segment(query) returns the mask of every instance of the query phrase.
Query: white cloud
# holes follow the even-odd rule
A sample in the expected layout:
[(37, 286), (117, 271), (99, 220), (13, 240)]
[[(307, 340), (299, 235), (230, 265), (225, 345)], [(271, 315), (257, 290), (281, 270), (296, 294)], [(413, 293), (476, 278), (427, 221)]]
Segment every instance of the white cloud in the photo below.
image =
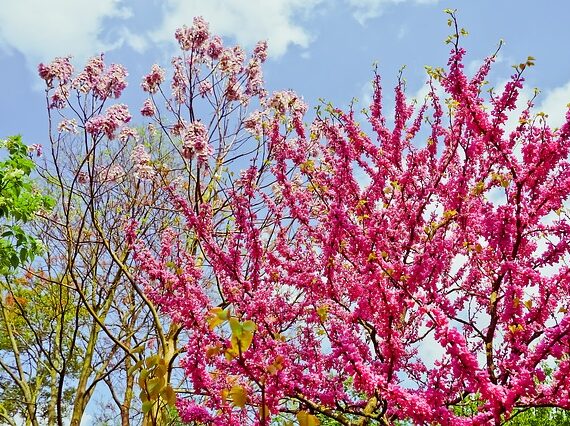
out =
[(118, 47), (126, 41), (120, 30), (118, 37), (111, 41), (105, 39), (103, 32), (103, 20), (111, 18), (124, 20), (129, 18), (132, 14), (131, 10), (123, 5), (121, 0), (19, 0), (3, 2), (0, 12), (0, 48), (8, 52), (17, 51), (24, 55), (29, 65), (33, 66), (42, 61), (49, 61), (57, 56), (73, 55), (77, 61), (83, 62), (89, 56)]
[(198, 0), (166, 0), (163, 7), (164, 11), (163, 20), (159, 28), (151, 33), (152, 40), (167, 41), (173, 40), (174, 30), (185, 24), (191, 25), (193, 16), (203, 16), (210, 24), (211, 31), (224, 36), (234, 38), (236, 42), (246, 47), (250, 47), (260, 40), (268, 40), (270, 54), (277, 57), (283, 55), (291, 44), (306, 48), (311, 40), (311, 34), (307, 29), (299, 25), (300, 17), (308, 16), (322, 0), (212, 0), (208, 1)]
[[(531, 111), (531, 115), (543, 112), (547, 115), (547, 123), (552, 129), (560, 127), (564, 123), (566, 112), (568, 109), (567, 105), (570, 103), (570, 80), (566, 84), (541, 92), (534, 101), (534, 105)], [(516, 104), (518, 108), (508, 113), (508, 119), (505, 127), (507, 134), (516, 129), (520, 115), (534, 95), (534, 89), (526, 86), (520, 91)], [(504, 80), (496, 86), (497, 88), (496, 93), (501, 94), (508, 80)]]
[(570, 81), (564, 85), (548, 91), (542, 95), (543, 99), (536, 109), (545, 113), (548, 115), (547, 122), (553, 128), (559, 127), (565, 122), (565, 115), (568, 108), (567, 106), (570, 102)]
[[(354, 18), (361, 24), (364, 25), (367, 20), (378, 17), (382, 15), (386, 7), (408, 1), (409, 0), (347, 0), (348, 4), (355, 9), (353, 13)], [(411, 0), (417, 4), (433, 4), (438, 3), (439, 0)]]

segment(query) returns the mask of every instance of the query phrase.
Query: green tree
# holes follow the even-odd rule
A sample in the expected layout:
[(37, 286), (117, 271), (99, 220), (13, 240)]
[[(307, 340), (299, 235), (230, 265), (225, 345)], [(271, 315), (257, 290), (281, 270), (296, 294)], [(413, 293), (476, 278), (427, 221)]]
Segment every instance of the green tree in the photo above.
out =
[[(32, 220), (37, 212), (51, 208), (53, 202), (50, 198), (39, 193), (30, 176), (36, 166), (28, 154), (28, 148), (22, 141), (20, 136), (14, 136), (0, 142), (0, 149), (7, 151), (7, 156), (3, 151), (1, 156), (5, 158), (0, 164), (0, 355), (0, 421), (4, 423), (15, 424), (13, 418), (17, 413), (29, 424), (37, 424), (31, 419), (37, 419), (38, 401), (45, 370), (39, 364), (35, 366), (33, 375), (34, 381), (30, 381), (29, 367), (34, 351), (29, 350), (34, 346), (34, 342), (29, 340), (24, 319), (19, 313), (29, 309), (28, 304), (31, 295), (26, 293), (21, 284), (26, 280), (17, 277), (19, 267), (32, 260), (40, 252), (42, 245), (38, 240), (23, 229), (24, 224)], [(46, 312), (35, 311), (43, 317)], [(36, 327), (44, 324), (35, 323)]]
[(28, 148), (22, 141), (20, 136), (12, 136), (5, 140), (0, 140), (0, 149), (8, 150), (8, 158), (0, 163), (0, 274), (7, 275), (14, 271), (19, 265), (34, 258), (39, 252), (40, 246), (37, 239), (29, 235), (20, 226), (31, 219), (38, 210), (52, 206), (52, 200), (37, 191), (30, 176), (35, 166), (28, 153)]

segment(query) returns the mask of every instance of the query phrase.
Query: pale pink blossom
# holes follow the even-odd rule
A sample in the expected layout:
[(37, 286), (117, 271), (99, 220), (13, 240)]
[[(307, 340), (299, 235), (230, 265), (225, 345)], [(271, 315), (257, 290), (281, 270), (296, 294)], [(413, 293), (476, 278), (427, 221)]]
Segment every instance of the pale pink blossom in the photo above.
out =
[(70, 119), (64, 119), (58, 124), (57, 128), (58, 132), (62, 133), (64, 132), (68, 133), (77, 134), (78, 130), (77, 125), (77, 120), (74, 118)]
[(241, 71), (243, 67), (243, 63), (245, 59), (245, 54), (242, 48), (238, 46), (231, 48), (226, 48), (222, 53), (219, 60), (219, 68), (221, 72), (231, 75), (237, 74)]
[(117, 130), (123, 125), (129, 122), (131, 118), (131, 116), (126, 105), (122, 104), (114, 104), (107, 109), (104, 114), (93, 117), (86, 122), (85, 127), (87, 132), (94, 136), (97, 136), (103, 133), (109, 139), (113, 139)]
[(145, 164), (136, 167), (134, 174), (135, 177), (141, 180), (148, 181), (152, 181), (156, 173), (155, 169), (152, 166)]
[(219, 36), (215, 35), (217, 36), (212, 37), (209, 42), (206, 50), (206, 54), (213, 60), (218, 60), (223, 51), (223, 45), (222, 40)]
[(97, 176), (97, 180), (102, 183), (115, 182), (124, 176), (125, 176), (125, 172), (123, 168), (119, 165), (111, 165), (113, 166), (105, 167), (98, 171)]
[(143, 104), (143, 106), (140, 111), (143, 116), (149, 117), (153, 117), (156, 113), (154, 104), (152, 100), (150, 99), (146, 99)]
[(146, 164), (150, 162), (151, 158), (146, 148), (143, 144), (137, 144), (133, 149), (131, 153), (130, 159), (135, 165)]
[(151, 72), (143, 77), (143, 80), (141, 84), (142, 89), (146, 92), (153, 94), (157, 92), (161, 83), (164, 82), (165, 76), (165, 72), (163, 68), (156, 64), (154, 64), (151, 69)]
[(79, 171), (77, 174), (77, 182), (81, 184), (85, 184), (89, 182), (89, 176), (86, 172), (82, 171)]
[(132, 162), (134, 166), (134, 176), (139, 179), (144, 180), (151, 180), (155, 177), (156, 172), (154, 168), (151, 163), (151, 157), (144, 145), (138, 143), (133, 150), (130, 157)]
[(175, 33), (175, 37), (179, 44), (182, 50), (188, 51), (192, 49), (199, 50), (203, 47), (203, 44), (209, 39), (209, 24), (201, 17), (195, 17), (193, 21), (193, 26), (189, 28), (185, 24), (182, 28), (178, 28)]
[(225, 92), (225, 96), (226, 100), (231, 101), (237, 101), (247, 103), (247, 97), (245, 97), (240, 84), (236, 76), (237, 75), (232, 75), (228, 78)]
[(266, 61), (267, 57), (267, 48), (268, 46), (266, 41), (261, 41), (256, 44), (256, 45), (253, 52), (253, 57), (258, 60), (262, 63)]
[(98, 99), (104, 100), (108, 98), (119, 98), (122, 92), (127, 86), (126, 78), (128, 74), (124, 66), (117, 64), (111, 64), (107, 69), (105, 66), (102, 53), (101, 55), (93, 57), (89, 59), (83, 70), (72, 80), (72, 87), (78, 90), (82, 93), (86, 94), (90, 92)]
[(212, 83), (208, 80), (204, 80), (200, 82), (199, 87), (199, 92), (202, 97), (206, 97), (212, 90)]
[(51, 63), (47, 65), (40, 63), (38, 66), (38, 72), (40, 77), (45, 80), (48, 87), (54, 87), (54, 80), (57, 79), (60, 85), (64, 85), (70, 82), (73, 71), (73, 67), (70, 61), (70, 56), (66, 57), (58, 57)]
[(77, 89), (83, 93), (87, 93), (92, 90), (96, 87), (102, 74), (104, 71), (104, 67), (103, 54), (90, 58), (82, 71), (77, 76), (73, 81), (73, 87)]
[(135, 128), (128, 127), (124, 126), (120, 131), (118, 136), (118, 140), (123, 143), (127, 143), (129, 139), (135, 140), (135, 141), (139, 139), (139, 136)]
[(128, 75), (126, 68), (119, 64), (111, 64), (109, 67), (100, 78), (93, 90), (95, 96), (100, 99), (114, 98), (116, 99), (120, 97), (123, 91), (127, 86), (126, 78)]
[(259, 111), (254, 111), (243, 121), (244, 128), (250, 132), (253, 135), (258, 138), (262, 136), (263, 132), (263, 122), (264, 114)]
[(197, 121), (192, 123), (188, 124), (181, 135), (183, 140), (183, 156), (189, 159), (195, 156), (202, 160), (206, 159), (211, 155), (213, 151), (208, 142), (208, 132), (206, 126), (201, 122)]
[(36, 156), (39, 157), (41, 156), (43, 152), (43, 148), (41, 144), (33, 144), (28, 146), (28, 153), (33, 154), (31, 153), (35, 153)]
[(52, 108), (61, 109), (65, 108), (68, 104), (69, 94), (69, 85), (60, 85), (55, 88), (50, 98), (50, 103), (49, 107)]
[(246, 69), (247, 78), (245, 94), (251, 96), (255, 96), (264, 97), (267, 93), (264, 87), (263, 75), (260, 62), (257, 60), (251, 60)]
[(180, 57), (174, 57), (171, 62), (174, 69), (174, 71), (171, 83), (172, 92), (172, 96), (177, 103), (181, 104), (185, 102), (187, 96), (188, 84), (188, 80), (186, 76), (182, 58)]

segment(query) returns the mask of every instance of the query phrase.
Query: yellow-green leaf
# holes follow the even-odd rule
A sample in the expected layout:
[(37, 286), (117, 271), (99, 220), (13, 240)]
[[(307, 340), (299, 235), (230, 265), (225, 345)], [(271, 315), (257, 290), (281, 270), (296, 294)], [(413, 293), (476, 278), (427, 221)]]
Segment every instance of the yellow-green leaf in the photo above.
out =
[(151, 401), (147, 401), (142, 404), (142, 412), (145, 414), (149, 412), (152, 408), (154, 404), (155, 403)]
[(160, 379), (155, 377), (149, 380), (147, 386), (147, 390), (153, 400), (155, 396), (157, 396), (160, 390), (161, 381)]
[(297, 417), (300, 426), (318, 426), (321, 424), (320, 423), (319, 419), (315, 416), (305, 411), (300, 411), (297, 413)]
[(229, 322), (232, 333), (235, 337), (240, 338), (242, 334), (243, 329), (241, 324), (237, 318), (233, 317), (229, 319)]
[(167, 385), (165, 389), (161, 392), (161, 395), (167, 403), (171, 407), (175, 406), (176, 402), (176, 394), (173, 389), (170, 385)]
[(247, 393), (245, 389), (242, 387), (237, 385), (232, 387), (229, 393), (230, 396), (234, 405), (240, 408), (242, 408), (246, 405), (247, 397)]
[(243, 331), (248, 332), (254, 332), (257, 328), (256, 324), (252, 321), (250, 320), (246, 320), (241, 326)]
[(138, 361), (128, 369), (127, 374), (127, 375), (131, 375), (143, 365), (144, 361), (145, 360), (140, 360)]
[(299, 426), (319, 426), (321, 423), (319, 419), (311, 414), (310, 414), (305, 411), (299, 411), (297, 414), (297, 419), (299, 422)]
[(156, 365), (158, 362), (160, 358), (159, 355), (154, 355), (149, 357), (148, 357), (145, 362), (147, 368), (149, 368)]

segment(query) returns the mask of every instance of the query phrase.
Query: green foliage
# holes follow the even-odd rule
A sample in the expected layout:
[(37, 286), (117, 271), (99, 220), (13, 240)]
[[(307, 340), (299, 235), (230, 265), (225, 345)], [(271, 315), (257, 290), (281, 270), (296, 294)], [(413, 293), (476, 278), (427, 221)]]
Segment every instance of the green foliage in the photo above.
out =
[[(570, 425), (570, 410), (565, 410), (560, 408), (550, 407), (538, 407), (540, 408), (517, 409), (512, 413), (509, 419), (504, 421), (504, 425), (519, 426), (557, 426)], [(469, 395), (459, 404), (454, 407), (454, 411), (458, 414), (464, 417), (471, 417), (476, 415), (478, 411), (478, 407), (481, 403), (478, 395)], [(542, 367), (549, 379), (552, 371), (553, 370), (546, 366)]]
[(4, 140), (0, 140), (0, 149), (5, 149), (8, 153), (7, 159), (0, 162), (0, 274), (5, 275), (10, 273), (20, 265), (32, 259), (39, 253), (41, 246), (37, 240), (24, 232), (20, 225), (29, 221), (38, 210), (45, 208), (51, 208), (53, 201), (49, 198), (38, 193), (34, 186), (30, 176), (35, 167), (34, 162), (29, 158), (27, 146), (23, 144), (20, 136), (14, 136)]
[(506, 425), (517, 426), (565, 426), (570, 425), (570, 410), (566, 410), (558, 408), (544, 407), (532, 408), (522, 411), (522, 410), (512, 415), (511, 419), (505, 423)]

